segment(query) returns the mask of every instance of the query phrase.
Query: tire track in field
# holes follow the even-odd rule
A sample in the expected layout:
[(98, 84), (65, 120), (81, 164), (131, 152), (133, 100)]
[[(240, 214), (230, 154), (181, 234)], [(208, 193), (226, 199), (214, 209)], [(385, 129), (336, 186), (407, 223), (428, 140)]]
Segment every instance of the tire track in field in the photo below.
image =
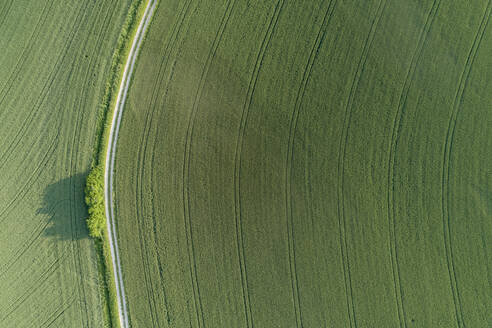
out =
[(33, 245), (39, 238), (48, 226), (50, 222), (48, 221), (40, 221), (38, 225), (35, 227), (34, 231), (30, 236), (28, 240), (18, 249), (15, 252), (2, 266), (0, 274), (0, 278), (4, 276), (23, 256)]
[[(54, 0), (52, 0), (44, 6), (37, 22), (27, 44), (27, 47), (23, 48), (22, 52), (7, 80), (5, 85), (0, 89), (0, 105), (2, 104), (7, 94), (13, 86), (13, 81), (18, 77), (22, 67), (28, 56), (30, 54), (35, 43), (34, 40), (37, 40), (40, 32), (44, 29), (40, 27), (42, 27), (46, 21), (48, 16), (45, 12), (50, 12), (54, 2)], [(7, 91), (3, 91), (7, 88)]]
[[(55, 68), (51, 71), (48, 79), (41, 90), (41, 95), (42, 101), (37, 105), (37, 109), (29, 112), (23, 121), (14, 138), (10, 138), (10, 142), (0, 157), (1, 158), (0, 165), (0, 171), (14, 152), (13, 151), (18, 145), (23, 136), (27, 133), (27, 129), (29, 125), (35, 119), (38, 110), (52, 85), (55, 74), (53, 75), (54, 71), (58, 72), (59, 61), (62, 55), (64, 58), (64, 53), (61, 51), (54, 66)], [(0, 91), (0, 105), (8, 98), (7, 96), (14, 85), (14, 80), (18, 78), (21, 70), (35, 43), (34, 41), (38, 38), (40, 31), (43, 31), (42, 26), (44, 25), (53, 5), (54, 1), (50, 1), (49, 5), (44, 6), (41, 15), (36, 24), (35, 30), (32, 34), (27, 47), (23, 49), (22, 53), (8, 79), (6, 83)], [(4, 113), (8, 111), (0, 111), (0, 119)]]
[[(48, 161), (53, 155), (59, 140), (61, 124), (60, 122), (55, 130), (58, 132), (52, 139), (53, 139), (51, 143), (47, 148), (47, 150), (42, 156), (41, 154), (42, 159), (40, 161), (36, 161), (38, 165), (36, 165), (27, 179), (27, 182), (18, 189), (14, 196), (4, 208), (0, 212), (0, 225), (7, 218), (5, 217), (2, 220), (2, 216), (5, 216), (6, 216), (11, 208), (17, 201), (22, 199), (29, 190), (28, 186), (30, 183), (34, 183), (39, 177), (41, 175), (36, 175), (37, 171), (46, 166)], [(32, 158), (31, 154), (36, 154), (39, 152), (39, 148), (35, 148), (35, 143), (33, 143), (30, 148), (28, 153), (26, 154), (25, 158)], [(39, 139), (45, 136), (41, 135)]]
[[(17, 261), (21, 259), (26, 252), (30, 249), (39, 238), (45, 229), (49, 226), (50, 222), (49, 220), (45, 221), (40, 220), (38, 225), (34, 229), (34, 230), (30, 235), (28, 241), (22, 244), (20, 248), (16, 250), (14, 254), (1, 266), (0, 271), (0, 278), (4, 276)], [(68, 201), (68, 199), (58, 201), (46, 212), (51, 213), (47, 215), (53, 217), (56, 213), (56, 208), (64, 202)]]
[(449, 201), (451, 190), (449, 186), (451, 155), (455, 130), (459, 113), (463, 99), (464, 92), (467, 86), (471, 70), (483, 37), (485, 29), (488, 25), (491, 12), (491, 1), (489, 0), (472, 45), (467, 57), (465, 66), (461, 74), (454, 100), (450, 119), (448, 125), (445, 142), (443, 156), (442, 181), (442, 213), (444, 242), (448, 272), (450, 281), (450, 287), (452, 292), (457, 323), (458, 328), (466, 327), (463, 316), (462, 304), (455, 269), (454, 257), (451, 238), (450, 215), (450, 206)]
[[(157, 243), (158, 237), (156, 215), (157, 212), (155, 204), (154, 197), (151, 197), (152, 215), (152, 231), (154, 239), (154, 245), (159, 273), (159, 278), (161, 283), (163, 295), (163, 299), (166, 309), (166, 320), (169, 326), (172, 324), (172, 314), (165, 288), (165, 278), (164, 280), (162, 261)], [(150, 194), (155, 195), (154, 179), (155, 159), (156, 146), (157, 144), (156, 140), (159, 140), (159, 130), (157, 127), (155, 136), (152, 143), (151, 161), (150, 168)], [(177, 62), (175, 57), (171, 66), (171, 71), (165, 85), (165, 92), (163, 98), (167, 98), (169, 85), (173, 78), (174, 74), (174, 66)], [(154, 94), (159, 89), (160, 91), (160, 86), (164, 77), (160, 70), (153, 89)], [(148, 140), (151, 126), (147, 127), (147, 122), (144, 130), (147, 135), (144, 139), (145, 143), (141, 143), (145, 146), (144, 154), (147, 153), (146, 149), (149, 142)], [(153, 95), (153, 99), (149, 108), (155, 108), (157, 100)], [(180, 26), (176, 35), (180, 34), (180, 29), (185, 17), (184, 16), (179, 23)], [(150, 118), (150, 125), (154, 119), (154, 111), (152, 111)], [(159, 122), (163, 111), (159, 111), (157, 121)], [(170, 48), (171, 50), (175, 48), (176, 38)], [(189, 317), (190, 323), (190, 327), (192, 327), (191, 321), (191, 317)], [(163, 62), (165, 61), (161, 61), (161, 69)], [(188, 10), (186, 8), (185, 16)], [(167, 60), (165, 66), (167, 68)], [(188, 6), (191, 2), (191, 1), (188, 2)], [(142, 163), (139, 164), (142, 168)], [(141, 150), (139, 149), (139, 154)]]
[(186, 239), (188, 248), (188, 253), (194, 298), (195, 308), (197, 317), (198, 327), (205, 327), (203, 311), (197, 275), (195, 252), (191, 222), (189, 188), (189, 172), (191, 160), (191, 147), (193, 136), (195, 119), (198, 111), (198, 105), (209, 69), (214, 58), (219, 45), (222, 39), (223, 33), (228, 24), (231, 13), (237, 0), (229, 0), (218, 30), (216, 34), (211, 48), (206, 60), (200, 79), (198, 88), (195, 97), (186, 133), (185, 147), (183, 163), (183, 206), (186, 235)]
[[(71, 47), (73, 40), (79, 29), (81, 24), (81, 19), (88, 5), (87, 2), (84, 8), (79, 8), (79, 11), (76, 16), (75, 22), (69, 34), (69, 40), (66, 44), (63, 51), (60, 52), (53, 69), (50, 73), (47, 81), (44, 85), (40, 95), (39, 100), (24, 120), (21, 126), (2, 156), (2, 162), (0, 162), (0, 170), (7, 164), (11, 155), (15, 153), (13, 150), (17, 147), (22, 139), (29, 131), (29, 127), (39, 113), (41, 107), (47, 98), (53, 84), (62, 67), (62, 65)], [(1, 105), (6, 93), (0, 102)]]
[[(192, 0), (190, 0), (182, 7), (177, 20), (172, 29), (170, 40), (166, 45), (163, 58), (161, 61), (156, 79), (152, 89), (152, 94), (149, 106), (150, 110), (147, 112), (142, 140), (140, 144), (144, 146), (139, 148), (137, 160), (138, 160), (138, 171), (136, 185), (136, 205), (137, 219), (143, 216), (139, 214), (139, 206), (142, 207), (144, 196), (143, 187), (144, 165), (145, 155), (147, 152), (147, 146), (149, 142), (149, 136), (155, 110), (155, 104), (159, 95), (158, 91), (164, 77), (165, 70), (168, 66), (171, 54), (174, 49), (182, 28), (184, 21), (188, 14)], [(153, 304), (149, 304), (152, 319), (154, 326), (161, 324), (158, 318), (159, 311), (157, 311), (155, 296), (153, 289), (152, 277), (148, 271), (149, 263), (146, 240), (139, 223), (138, 232), (139, 230), (139, 243), (141, 249), (147, 295), (149, 302), (152, 300)], [(151, 200), (153, 209), (152, 216), (153, 226), (154, 246), (159, 273), (160, 280), (164, 297), (164, 303), (166, 307), (166, 321), (170, 323), (169, 310), (169, 306), (167, 300), (167, 295), (165, 289), (162, 265), (162, 261), (158, 249), (156, 241), (158, 239), (154, 214), (154, 202), (152, 196)], [(151, 175), (151, 188), (153, 183), (152, 179), (153, 161), (154, 155), (152, 152)], [(165, 84), (169, 84), (169, 79)], [(154, 137), (154, 145), (156, 139)], [(152, 191), (150, 195), (154, 195)]]
[[(44, 86), (42, 98), (40, 99), (38, 104), (34, 106), (33, 110), (30, 111), (27, 117), (23, 122), (21, 126), (5, 151), (0, 164), (0, 170), (4, 168), (6, 164), (8, 164), (10, 159), (12, 155), (17, 154), (14, 151), (19, 145), (23, 138), (29, 131), (30, 125), (34, 122), (38, 112), (46, 99), (50, 91), (54, 81), (59, 70), (58, 69), (50, 81)], [(33, 145), (39, 140), (34, 140)]]
[[(155, 297), (155, 292), (153, 286), (152, 276), (149, 270), (150, 266), (146, 237), (143, 231), (145, 227), (144, 222), (142, 219), (145, 216), (141, 213), (140, 208), (143, 208), (143, 195), (144, 193), (142, 184), (144, 166), (140, 165), (138, 169), (135, 188), (136, 188), (136, 204), (135, 208), (136, 214), (136, 218), (138, 222), (137, 227), (141, 258), (142, 260), (142, 267), (144, 276), (145, 288), (147, 296), (150, 315), (152, 322), (152, 326), (156, 327), (160, 326), (157, 318), (156, 317), (158, 312), (157, 309)], [(140, 164), (143, 164), (143, 159), (139, 159)], [(139, 150), (139, 157), (140, 157), (142, 147)]]
[(307, 85), (309, 83), (313, 68), (323, 41), (326, 34), (327, 28), (337, 4), (337, 0), (331, 0), (326, 11), (321, 25), (312, 48), (305, 68), (303, 74), (301, 84), (298, 90), (293, 111), (290, 119), (289, 128), (289, 133), (288, 146), (285, 169), (286, 223), (289, 248), (289, 256), (290, 272), (292, 284), (292, 295), (296, 317), (296, 323), (297, 327), (304, 327), (302, 319), (302, 313), (300, 295), (298, 281), (295, 248), (295, 237), (293, 221), (293, 214), (292, 183), (292, 178), (294, 154), (294, 144), (300, 110), (303, 102)]
[[(80, 7), (72, 29), (70, 32), (70, 38), (63, 50), (59, 55), (54, 66), (56, 68), (50, 72), (48, 80), (42, 90), (40, 99), (34, 107), (36, 108), (31, 111), (28, 116), (24, 121), (21, 127), (18, 131), (15, 137), (14, 137), (4, 153), (7, 156), (2, 156), (3, 161), (0, 165), (0, 169), (4, 167), (10, 157), (14, 152), (14, 150), (28, 131), (28, 128), (38, 113), (39, 110), (45, 101), (57, 76), (60, 71), (62, 64), (66, 57), (77, 32), (80, 27), (81, 21), (77, 22), (77, 21), (84, 12), (87, 7), (87, 3), (83, 11)], [(0, 102), (1, 103), (5, 97), (5, 94)], [(44, 24), (44, 22), (40, 25)]]
[(60, 260), (63, 260), (66, 255), (65, 255), (60, 258), (58, 258), (50, 264), (44, 272), (27, 288), (23, 294), (19, 296), (16, 300), (11, 303), (7, 310), (3, 311), (5, 314), (0, 320), (0, 322), (4, 322), (9, 317), (34, 293), (45, 283), (58, 268), (60, 265)]
[[(165, 280), (164, 278), (162, 262), (157, 241), (158, 239), (156, 215), (156, 211), (154, 197), (155, 194), (153, 177), (155, 164), (155, 154), (158, 137), (158, 130), (157, 128), (155, 137), (152, 144), (152, 148), (150, 170), (150, 183), (151, 207), (152, 229), (154, 247), (159, 275), (159, 280), (162, 288), (164, 307), (165, 305), (165, 314), (168, 325), (171, 325), (171, 312), (165, 287)], [(149, 126), (147, 132), (147, 136), (143, 138), (145, 139), (143, 154), (147, 153), (146, 149), (148, 145), (148, 139), (151, 126)], [(152, 109), (150, 120), (150, 125), (152, 124), (155, 107), (154, 109), (155, 104), (153, 104), (148, 107)], [(141, 199), (143, 199), (143, 188), (140, 190), (141, 194)], [(140, 166), (143, 171), (143, 164), (141, 159)], [(157, 318), (159, 313), (157, 310), (156, 314)], [(144, 130), (147, 129), (147, 123)], [(141, 149), (139, 149), (139, 157), (140, 153)], [(156, 322), (160, 322), (158, 318)], [(169, 78), (172, 79), (172, 74)], [(157, 80), (163, 80), (158, 78)], [(160, 71), (158, 75), (160, 75)]]
[[(42, 28), (46, 20), (54, 2), (55, 1), (51, 1), (49, 6), (44, 7), (40, 18), (36, 24), (35, 30), (29, 40), (28, 47), (24, 48), (22, 53), (6, 83), (0, 92), (0, 107), (5, 100), (7, 95), (10, 91), (14, 84), (14, 80), (19, 77), (19, 73), (23, 65), (31, 51), (34, 44), (33, 40), (37, 39)], [(10, 139), (12, 140), (7, 147), (1, 147), (6, 149), (5, 150), (0, 157), (2, 160), (0, 163), (0, 170), (4, 166), (11, 154), (12, 145), (17, 141), (16, 145), (19, 143), (18, 139), (19, 135), (24, 133), (26, 125), (31, 121), (35, 111), (31, 111), (24, 120), (15, 137)], [(53, 73), (56, 69), (50, 72), (50, 77), (43, 87), (41, 94), (48, 92), (46, 87), (49, 83), (50, 88), (53, 81), (51, 78)], [(59, 61), (60, 57), (59, 56), (54, 67), (59, 67)], [(0, 117), (4, 113), (8, 111), (0, 111)], [(61, 51), (60, 56), (64, 53)]]
[(387, 4), (386, 0), (380, 0), (375, 16), (373, 20), (360, 57), (354, 77), (345, 109), (344, 124), (340, 141), (338, 155), (338, 208), (340, 245), (341, 251), (342, 264), (344, 275), (345, 287), (347, 298), (347, 309), (351, 328), (357, 327), (353, 294), (350, 270), (350, 265), (348, 253), (346, 230), (346, 221), (344, 209), (344, 164), (346, 152), (348, 136), (348, 132), (350, 125), (352, 110), (352, 105), (364, 68), (369, 50), (371, 46), (383, 12)]
[[(78, 156), (79, 152), (76, 150), (77, 140), (80, 145), (80, 138), (82, 127), (82, 114), (87, 102), (87, 88), (81, 88), (80, 93), (80, 97), (73, 100), (81, 99), (77, 103), (78, 106), (73, 108), (76, 112), (75, 114), (76, 118), (74, 124), (73, 137), (71, 141), (69, 169), (69, 186), (68, 186), (70, 197), (70, 220), (71, 240), (70, 245), (74, 268), (78, 272), (83, 272), (82, 257), (80, 250), (81, 249), (77, 226), (77, 191), (80, 189), (73, 177), (77, 171)], [(95, 21), (99, 23), (100, 15), (105, 13), (102, 27), (99, 31), (95, 45), (91, 51), (89, 62), (83, 78), (83, 86), (90, 78), (90, 74), (93, 68), (93, 62), (100, 56), (94, 56), (102, 51), (102, 47), (97, 46), (101, 41), (101, 37), (109, 27), (105, 24), (108, 17), (112, 17), (113, 10), (106, 10), (106, 12), (97, 7)], [(78, 303), (82, 306), (78, 306), (82, 327), (86, 327), (89, 325), (88, 320), (90, 316), (87, 304), (85, 287), (81, 276), (76, 274), (77, 287), (78, 297), (79, 295)], [(80, 51), (76, 59), (73, 63), (72, 69), (68, 79), (67, 85), (68, 85), (75, 67), (79, 67), (84, 60), (84, 51)], [(81, 22), (88, 21), (83, 17), (91, 17), (94, 10), (95, 3), (89, 8), (85, 8)], [(97, 29), (98, 23), (89, 27), (89, 36)], [(90, 38), (88, 37), (83, 42), (82, 49), (86, 49)]]
[(395, 202), (395, 175), (394, 171), (396, 151), (397, 150), (407, 98), (412, 84), (415, 77), (416, 68), (418, 65), (429, 34), (440, 6), (440, 0), (435, 0), (432, 5), (427, 16), (423, 27), (419, 34), (416, 48), (412, 55), (409, 68), (406, 75), (404, 83), (400, 96), (397, 110), (391, 132), (392, 133), (388, 160), (388, 192), (387, 196), (388, 208), (388, 221), (389, 233), (390, 253), (394, 285), (394, 289), (397, 306), (397, 311), (400, 327), (407, 327), (406, 313), (403, 304), (403, 293), (401, 285), (400, 268), (398, 258), (398, 254), (396, 232), (396, 210), (394, 206)]
[[(139, 174), (138, 178), (143, 182), (145, 157), (147, 153), (147, 147), (149, 143), (149, 137), (155, 111), (155, 108), (161, 85), (173, 51), (176, 47), (176, 44), (185, 20), (189, 13), (190, 6), (193, 1), (190, 0), (182, 7), (177, 20), (173, 27), (170, 39), (165, 48), (163, 59), (160, 65), (156, 81), (154, 85), (151, 100), (149, 107), (150, 109), (147, 114), (141, 145), (144, 145), (139, 150)], [(154, 240), (154, 249), (155, 249), (160, 281), (164, 298), (164, 302), (166, 309), (166, 321), (170, 324), (170, 312), (165, 287), (162, 265), (162, 261), (159, 252), (157, 242), (158, 236), (156, 226), (157, 225), (155, 215), (153, 194), (153, 184), (152, 177), (154, 152), (152, 155), (150, 179), (152, 211), (152, 229)], [(157, 323), (160, 324), (157, 308), (155, 304), (155, 294), (152, 289), (151, 293), (154, 304), (154, 310), (151, 309), (151, 313), (155, 314)], [(142, 182), (140, 182), (140, 203), (144, 199)], [(141, 247), (147, 247), (144, 244), (146, 240), (145, 236), (141, 235)], [(152, 276), (148, 273), (151, 289), (153, 285), (151, 281)], [(165, 85), (167, 86), (171, 80), (167, 80)], [(147, 257), (148, 263), (148, 252), (145, 252)], [(156, 137), (153, 141), (155, 145)], [(174, 57), (174, 62), (177, 60)], [(150, 295), (148, 297), (150, 301)]]
[[(135, 184), (135, 204), (136, 218), (138, 222), (137, 226), (142, 263), (146, 293), (149, 304), (149, 310), (153, 326), (156, 327), (159, 322), (156, 318), (157, 312), (157, 308), (155, 298), (155, 293), (153, 287), (152, 277), (149, 271), (150, 263), (147, 249), (148, 249), (144, 232), (144, 224), (141, 218), (144, 217), (140, 210), (143, 206), (144, 193), (143, 182), (145, 163), (146, 148), (148, 141), (148, 136), (150, 132), (150, 122), (152, 121), (154, 100), (157, 96), (158, 83), (160, 83), (162, 70), (167, 66), (169, 43), (165, 49), (165, 54), (160, 64), (157, 76), (152, 91), (151, 102), (145, 119), (144, 132), (140, 143), (143, 147), (138, 148), (137, 161), (138, 162), (136, 179)], [(173, 28), (172, 37), (171, 35), (172, 42), (174, 34), (177, 24), (175, 24)], [(183, 22), (178, 20), (177, 22), (181, 23)]]
[[(165, 287), (164, 271), (160, 254), (157, 242), (158, 238), (157, 227), (156, 214), (157, 212), (155, 204), (154, 197), (152, 196), (151, 200), (152, 212), (152, 225), (154, 240), (154, 246), (155, 250), (160, 282), (162, 287), (163, 299), (165, 310), (166, 321), (169, 326), (171, 326), (173, 313), (169, 304), (168, 299), (167, 293)], [(152, 195), (155, 195), (155, 191), (153, 183), (154, 165), (155, 164), (154, 160), (157, 142), (154, 141), (153, 143), (151, 159), (151, 169), (150, 167), (151, 181), (150, 186)], [(158, 140), (159, 134), (157, 129), (155, 140)]]
[(68, 301), (55, 311), (54, 315), (50, 316), (41, 326), (43, 328), (47, 328), (52, 326), (65, 312), (66, 311), (73, 306), (75, 300), (76, 299), (72, 296), (70, 300)]
[[(71, 143), (69, 186), (71, 198), (70, 205), (70, 211), (71, 247), (74, 267), (77, 272), (83, 272), (82, 256), (80, 250), (81, 249), (79, 237), (79, 232), (77, 228), (77, 221), (78, 221), (76, 204), (78, 203), (77, 192), (80, 188), (74, 180), (74, 175), (78, 172), (77, 168), (79, 161), (78, 159), (79, 155), (77, 143), (80, 144), (81, 140), (80, 136), (82, 128), (82, 114), (87, 102), (87, 88), (81, 88), (80, 96), (76, 112), (76, 116), (73, 137)], [(98, 58), (102, 48), (98, 46), (101, 41), (101, 37), (109, 27), (106, 21), (115, 10), (106, 10), (103, 21), (102, 28), (99, 32), (96, 41), (89, 58), (89, 64), (86, 69), (84, 77), (82, 80), (84, 86), (90, 79), (90, 75), (92, 71), (94, 61)], [(78, 296), (79, 309), (81, 322), (83, 327), (87, 327), (89, 323), (88, 319), (90, 315), (87, 304), (86, 291), (81, 275), (76, 275)], [(84, 60), (82, 51), (74, 62), (78, 67)], [(105, 12), (97, 6), (96, 11), (97, 11), (95, 21), (99, 23), (99, 16)], [(89, 28), (89, 34), (90, 36), (99, 24), (95, 24)], [(83, 43), (82, 49), (87, 49), (89, 38), (86, 38)], [(89, 10), (85, 9), (85, 13), (89, 12), (87, 16), (91, 16), (94, 9), (93, 7)]]
[(43, 157), (39, 163), (35, 168), (32, 173), (29, 177), (26, 182), (19, 190), (15, 195), (11, 201), (0, 211), (0, 225), (4, 222), (10, 212), (9, 211), (12, 207), (18, 200), (22, 200), (27, 193), (30, 189), (28, 187), (34, 183), (40, 175), (38, 172), (47, 165), (48, 162), (51, 158), (54, 153), (55, 146), (58, 144), (59, 131), (58, 133), (48, 148), (47, 152), (43, 156)]
[[(151, 199), (150, 199), (152, 208), (151, 213), (153, 242), (154, 250), (156, 255), (157, 267), (159, 274), (159, 280), (161, 287), (165, 309), (166, 320), (170, 325), (170, 310), (167, 295), (165, 288), (165, 281), (163, 271), (162, 262), (157, 242), (158, 238), (157, 229), (157, 224), (155, 214), (156, 212), (154, 202), (154, 192), (152, 175), (154, 167), (154, 153), (151, 154), (150, 181), (150, 191)], [(139, 148), (139, 173), (141, 176), (137, 176), (137, 180), (139, 180), (140, 187), (137, 191), (140, 191), (140, 195), (138, 206), (143, 206), (144, 193), (143, 188), (143, 172), (144, 166), (143, 166), (146, 153), (147, 153), (146, 149), (148, 145), (148, 140), (155, 110), (154, 105), (150, 105), (149, 107), (152, 112), (149, 119), (147, 114), (146, 124), (144, 130), (144, 134), (147, 133), (147, 136), (143, 136), (145, 142), (141, 143), (145, 149)], [(155, 294), (153, 290), (152, 276), (149, 273), (150, 288), (154, 305), (154, 310), (152, 310), (152, 306), (149, 304), (151, 313), (155, 311), (156, 321), (160, 327), (159, 315), (160, 311), (157, 311), (157, 308), (155, 304)], [(148, 263), (148, 256), (146, 239), (139, 229), (140, 247), (145, 247), (145, 255)], [(153, 141), (152, 151), (155, 151), (155, 146), (158, 135), (157, 132), (155, 138)], [(146, 284), (146, 288), (149, 290), (149, 288)], [(148, 297), (150, 301), (149, 292), (148, 293)]]
[(6, 8), (2, 8), (1, 13), (2, 13), (0, 19), (0, 28), (3, 25), (6, 19), (6, 18), (10, 12), (12, 6), (13, 0), (11, 0), (7, 3)]
[[(139, 241), (140, 247), (140, 251), (142, 262), (142, 267), (144, 276), (144, 280), (147, 297), (149, 304), (149, 310), (152, 322), (152, 327), (158, 327), (158, 322), (155, 317), (157, 311), (155, 297), (155, 293), (153, 289), (153, 285), (150, 272), (149, 271), (150, 263), (148, 257), (147, 246), (144, 235), (142, 230), (143, 222), (140, 218), (142, 217), (138, 208), (142, 206), (141, 199), (138, 199), (135, 210), (136, 210), (136, 218), (138, 222), (137, 227)], [(136, 188), (141, 189), (141, 186), (138, 185), (138, 177), (137, 182)]]
[(235, 149), (234, 172), (235, 214), (236, 237), (242, 289), (246, 326), (250, 328), (254, 327), (254, 322), (251, 309), (251, 304), (248, 283), (245, 256), (245, 250), (243, 238), (241, 210), (240, 187), (241, 156), (242, 152), (244, 134), (246, 126), (250, 108), (255, 90), (260, 70), (261, 70), (265, 53), (270, 44), (279, 19), (280, 13), (283, 8), (285, 1), (279, 0), (276, 4), (271, 18), (262, 40), (256, 59), (253, 71), (250, 78), (247, 92), (241, 115), (240, 125)]
[[(156, 317), (158, 312), (157, 309), (155, 297), (155, 292), (153, 286), (152, 276), (149, 270), (150, 264), (146, 239), (147, 239), (143, 231), (145, 227), (143, 219), (145, 217), (140, 209), (145, 207), (143, 206), (144, 192), (143, 183), (145, 151), (143, 151), (143, 147), (141, 147), (138, 152), (138, 160), (139, 164), (137, 174), (135, 187), (136, 191), (135, 195), (136, 199), (136, 207), (135, 205), (136, 218), (138, 222), (137, 226), (140, 249), (145, 286), (148, 301), (149, 309), (153, 327), (157, 327), (161, 325)], [(144, 139), (148, 123), (149, 114), (148, 113), (144, 130), (143, 140)], [(145, 145), (142, 140), (142, 145)], [(150, 108), (149, 112), (153, 110)]]
[[(138, 229), (137, 227), (138, 233), (142, 263), (142, 267), (144, 275), (144, 279), (147, 296), (149, 308), (150, 315), (153, 327), (160, 327), (158, 319), (156, 319), (157, 311), (155, 296), (155, 290), (154, 292), (152, 277), (149, 271), (150, 264), (147, 250), (147, 246), (146, 239), (144, 235), (142, 226), (144, 222), (139, 218), (139, 214), (137, 210)], [(140, 202), (137, 206), (141, 206)]]

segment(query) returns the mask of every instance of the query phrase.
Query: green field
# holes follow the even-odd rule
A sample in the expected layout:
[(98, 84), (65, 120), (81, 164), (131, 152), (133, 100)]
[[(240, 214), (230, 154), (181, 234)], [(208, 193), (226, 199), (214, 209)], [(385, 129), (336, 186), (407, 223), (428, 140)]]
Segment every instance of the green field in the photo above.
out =
[(492, 23), (488, 23), (492, 7), (491, 1), (217, 1), (185, 1), (161, 0), (142, 50), (122, 122), (115, 170), (118, 229), (128, 306), (133, 327), (492, 327), (492, 108)]
[[(132, 328), (166, 327), (223, 328), (345, 328), (492, 328), (492, 35), (492, 0), (462, 1), (420, 0), (322, 0), (300, 1), (274, 0), (160, 0), (137, 63), (120, 130), (115, 167), (115, 210), (126, 300)], [(102, 113), (111, 113), (129, 46), (147, 2), (134, 0), (108, 1), (0, 0), (0, 327), (117, 327), (116, 301), (102, 209), (102, 170), (96, 180), (98, 209), (96, 243), (88, 235), (84, 197), (85, 180), (91, 167), (103, 168), (110, 123)]]
[(105, 1), (0, 0), (0, 193), (0, 327), (104, 327), (94, 243), (89, 239), (85, 223), (87, 212), (83, 198), (83, 187), (92, 157), (99, 108), (102, 99), (114, 49), (131, 1)]

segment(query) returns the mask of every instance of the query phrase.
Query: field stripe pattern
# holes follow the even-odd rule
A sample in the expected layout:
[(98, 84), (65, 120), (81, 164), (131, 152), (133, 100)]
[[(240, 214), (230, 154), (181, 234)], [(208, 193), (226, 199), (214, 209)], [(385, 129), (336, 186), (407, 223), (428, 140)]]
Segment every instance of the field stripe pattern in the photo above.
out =
[[(258, 2), (242, 0), (200, 1), (161, 0), (141, 53), (122, 122), (116, 162), (115, 203), (122, 260), (126, 294), (133, 327), (440, 327), (488, 327), (488, 246), (489, 239), (487, 163), (490, 159), (488, 123), (492, 121), (488, 109), (491, 70), (486, 60), (492, 45), (488, 26), (489, 0), (467, 3), (430, 0), (415, 2), (366, 1)], [(465, 170), (464, 153), (470, 160), (472, 170)]]

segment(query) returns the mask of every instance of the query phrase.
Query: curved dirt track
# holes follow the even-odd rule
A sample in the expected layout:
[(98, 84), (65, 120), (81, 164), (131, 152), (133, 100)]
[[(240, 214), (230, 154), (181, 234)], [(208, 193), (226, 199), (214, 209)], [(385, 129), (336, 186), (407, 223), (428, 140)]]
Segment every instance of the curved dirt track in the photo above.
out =
[(119, 129), (126, 98), (138, 53), (142, 44), (143, 38), (151, 20), (153, 14), (156, 7), (157, 0), (149, 0), (143, 16), (140, 22), (135, 36), (132, 42), (131, 49), (125, 64), (122, 80), (119, 89), (111, 124), (110, 133), (106, 157), (104, 178), (105, 180), (105, 209), (109, 240), (116, 288), (120, 326), (124, 328), (130, 327), (125, 298), (125, 294), (119, 253), (114, 215), (113, 196), (113, 179), (115, 156)]

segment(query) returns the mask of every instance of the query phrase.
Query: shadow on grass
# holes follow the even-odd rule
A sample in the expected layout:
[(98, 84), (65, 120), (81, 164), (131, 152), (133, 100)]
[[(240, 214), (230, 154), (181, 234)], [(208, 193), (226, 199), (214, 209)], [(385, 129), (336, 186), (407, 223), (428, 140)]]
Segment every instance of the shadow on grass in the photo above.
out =
[(41, 207), (37, 210), (37, 214), (48, 216), (49, 221), (48, 225), (44, 231), (44, 235), (60, 240), (73, 240), (89, 238), (86, 225), (86, 221), (88, 214), (84, 199), (84, 193), (85, 181), (87, 174), (77, 174), (70, 177), (62, 179), (47, 186), (44, 191)]

